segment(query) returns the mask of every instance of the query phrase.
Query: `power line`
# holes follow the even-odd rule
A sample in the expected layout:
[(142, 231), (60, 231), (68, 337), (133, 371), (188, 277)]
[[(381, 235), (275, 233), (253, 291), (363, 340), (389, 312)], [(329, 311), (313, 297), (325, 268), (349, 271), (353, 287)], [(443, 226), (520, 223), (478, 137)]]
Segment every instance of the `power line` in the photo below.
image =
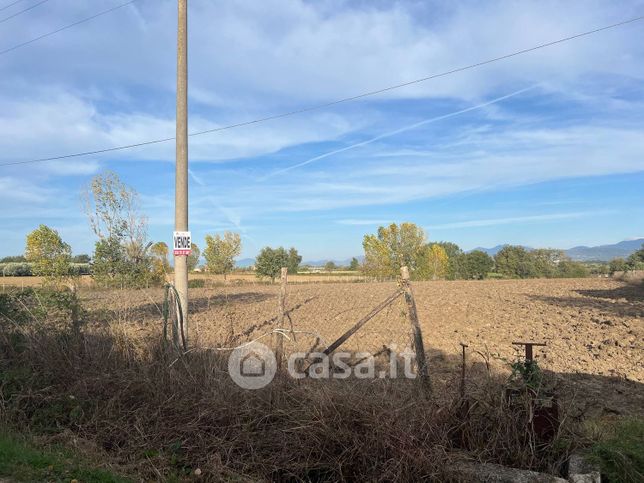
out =
[(24, 0), (17, 0), (9, 4), (4, 6), (5, 7), (0, 7), (0, 11), (2, 11), (11, 7), (19, 3)]
[(106, 14), (126, 6), (132, 4), (138, 0), (131, 0), (127, 2), (108, 9), (100, 12), (91, 16), (72, 23), (50, 32), (44, 34), (32, 39), (1, 51), (0, 52), (0, 56), (10, 52), (22, 47), (33, 43), (44, 38), (48, 37), (83, 23), (89, 21)]
[[(642, 20), (644, 16), (640, 16), (623, 21), (573, 35), (493, 58), (407, 82), (324, 103), (257, 119), (228, 125), (216, 128), (190, 133), (189, 136), (195, 136), (227, 130), (292, 116), (337, 105), (401, 88), (472, 69), (555, 45)], [(43, 158), (12, 162), (0, 164), (0, 167), (50, 161), (100, 154), (172, 141), (176, 137), (170, 137), (114, 147)], [(137, 1), (133, 0), (127, 3), (111, 9), (113, 10)], [(108, 12), (106, 11), (98, 15)]]
[(42, 0), (40, 2), (20, 11), (0, 20), (0, 24), (11, 19), (19, 15), (35, 8), (50, 0)]

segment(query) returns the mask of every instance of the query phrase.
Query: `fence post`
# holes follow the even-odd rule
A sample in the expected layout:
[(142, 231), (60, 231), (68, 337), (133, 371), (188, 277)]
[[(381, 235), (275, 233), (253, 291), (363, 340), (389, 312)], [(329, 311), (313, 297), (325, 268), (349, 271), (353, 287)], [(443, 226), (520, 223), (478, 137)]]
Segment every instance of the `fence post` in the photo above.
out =
[[(284, 323), (286, 316), (286, 311), (285, 307), (286, 303), (287, 276), (288, 270), (286, 267), (281, 267), (281, 282), (279, 296), (279, 311), (277, 319), (277, 324), (279, 329), (284, 329)], [(284, 335), (275, 333), (276, 338), (277, 336), (276, 345), (276, 350), (277, 372), (281, 371), (283, 356), (283, 343)]]
[(410, 281), (409, 270), (404, 265), (401, 269), (401, 284), (408, 310), (408, 314), (412, 329), (418, 374), (425, 389), (431, 394), (431, 382), (428, 370), (421, 329), (419, 324), (416, 305)]

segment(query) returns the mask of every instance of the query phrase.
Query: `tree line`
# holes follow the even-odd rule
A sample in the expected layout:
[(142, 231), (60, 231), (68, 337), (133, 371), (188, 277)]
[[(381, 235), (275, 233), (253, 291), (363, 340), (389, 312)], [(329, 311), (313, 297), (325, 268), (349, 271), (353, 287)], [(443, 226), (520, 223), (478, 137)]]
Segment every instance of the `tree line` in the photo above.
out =
[(521, 246), (506, 245), (493, 257), (480, 250), (465, 252), (456, 244), (449, 242), (429, 242), (423, 229), (412, 223), (401, 223), (378, 228), (377, 233), (365, 235), (363, 245), (365, 258), (363, 270), (366, 274), (376, 277), (397, 277), (401, 266), (408, 266), (415, 280), (458, 279), (482, 279), (490, 277), (517, 278), (527, 278), (584, 277), (589, 275), (589, 271), (584, 264), (570, 260), (562, 250), (550, 249), (541, 249), (529, 250)]

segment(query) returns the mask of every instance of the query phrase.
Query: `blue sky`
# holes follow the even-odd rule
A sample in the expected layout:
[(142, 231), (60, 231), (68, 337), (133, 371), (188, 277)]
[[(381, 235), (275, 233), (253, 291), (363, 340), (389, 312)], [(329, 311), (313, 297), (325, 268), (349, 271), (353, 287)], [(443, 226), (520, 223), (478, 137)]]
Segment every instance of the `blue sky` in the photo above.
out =
[[(243, 257), (253, 257), (263, 245), (295, 246), (306, 259), (343, 258), (362, 254), (361, 237), (388, 222), (413, 221), (425, 228), (431, 240), (452, 240), (466, 249), (508, 243), (567, 248), (578, 244), (595, 245), (644, 236), (644, 21), (486, 66), (298, 116), (190, 138), (190, 223), (194, 238), (200, 245), (205, 234), (231, 230), (243, 234)], [(577, 1), (493, 2), (402, 1), (396, 2), (275, 0), (236, 2), (191, 0), (189, 48), (190, 131), (199, 131), (326, 102), (437, 73), (643, 14), (644, 2)], [(176, 1), (140, 0), (134, 4), (0, 57), (0, 164), (174, 136)], [(97, 173), (110, 168), (141, 193), (142, 208), (149, 218), (150, 239), (172, 241), (174, 181), (174, 142), (96, 156), (0, 168), (0, 256), (22, 253), (26, 234), (42, 223), (56, 228), (77, 253), (91, 252), (95, 241), (81, 208), (80, 190)], [(0, 50), (120, 3), (114, 0), (70, 1), (53, 0), (0, 24)], [(0, 12), (0, 18), (26, 7), (27, 3)]]

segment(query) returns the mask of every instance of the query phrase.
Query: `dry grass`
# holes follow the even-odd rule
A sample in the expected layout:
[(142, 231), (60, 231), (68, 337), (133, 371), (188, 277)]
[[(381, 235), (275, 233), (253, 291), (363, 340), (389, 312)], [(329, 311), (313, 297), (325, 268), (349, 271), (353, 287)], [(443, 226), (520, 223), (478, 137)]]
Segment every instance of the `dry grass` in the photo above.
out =
[(505, 404), (500, 383), (492, 377), (482, 377), (472, 389), (467, 405), (452, 391), (444, 391), (440, 400), (425, 398), (411, 380), (385, 380), (297, 381), (286, 378), (259, 391), (242, 390), (228, 378), (225, 356), (209, 351), (193, 351), (179, 358), (157, 341), (128, 336), (126, 326), (116, 320), (77, 331), (64, 326), (64, 313), (59, 312), (57, 317), (30, 319), (20, 324), (4, 321), (0, 337), (2, 378), (0, 392), (1, 415), (6, 422), (41, 434), (70, 432), (138, 479), (164, 479), (174, 474), (189, 479), (198, 467), (202, 480), (345, 481), (388, 481), (449, 480), (449, 462), (462, 457), (514, 466), (556, 472), (568, 455), (571, 426), (566, 419), (552, 440), (541, 442), (530, 425), (530, 406)]

